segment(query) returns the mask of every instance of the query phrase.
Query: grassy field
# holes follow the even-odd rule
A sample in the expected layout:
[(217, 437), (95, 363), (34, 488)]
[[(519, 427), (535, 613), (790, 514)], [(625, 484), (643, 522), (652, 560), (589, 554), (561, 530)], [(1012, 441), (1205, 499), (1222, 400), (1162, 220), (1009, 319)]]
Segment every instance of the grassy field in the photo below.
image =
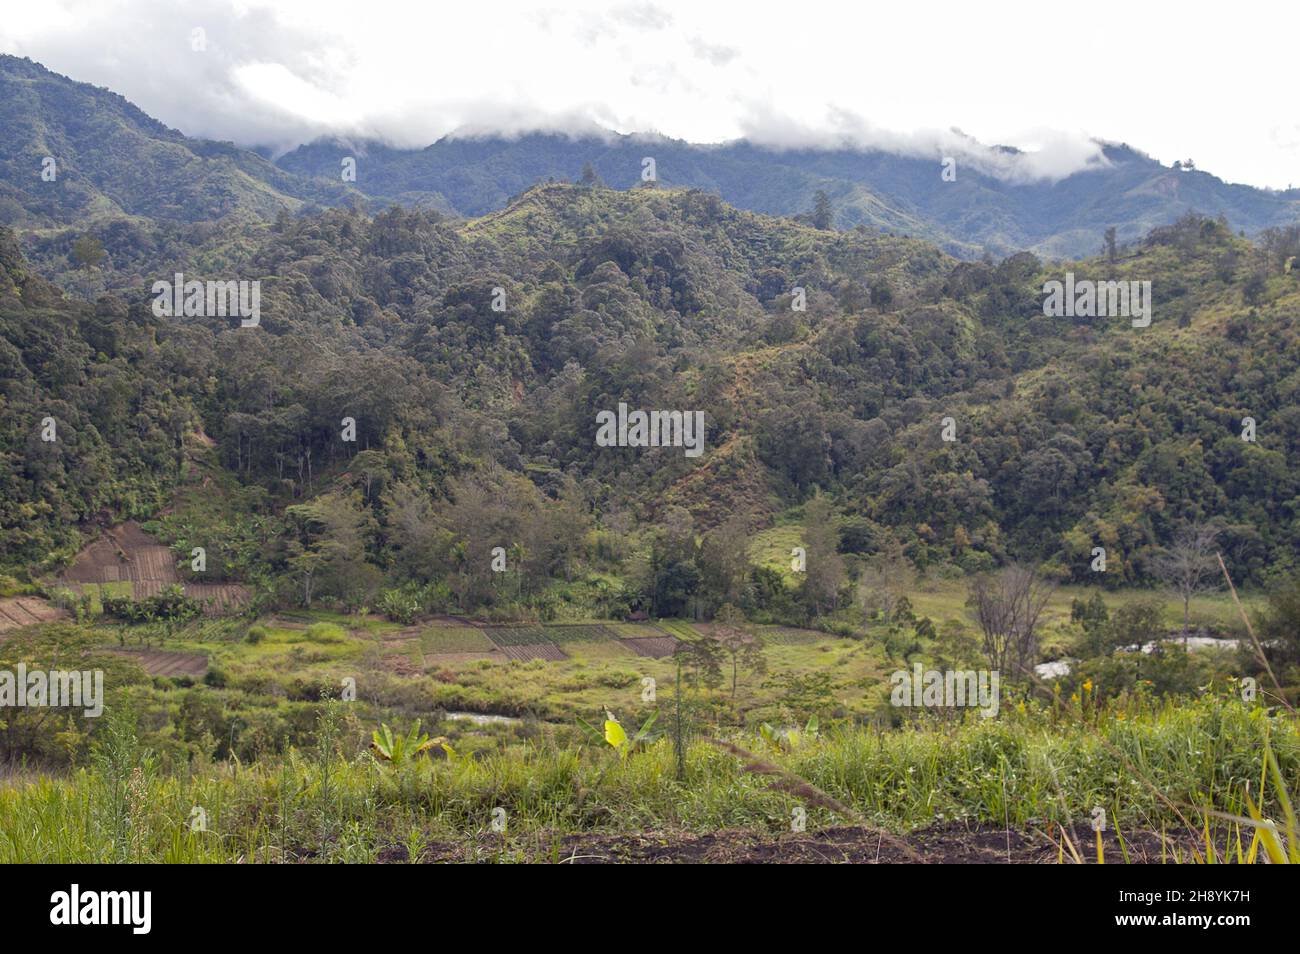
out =
[[(93, 767), (59, 779), (44, 777), (0, 788), (0, 862), (201, 861), (362, 861), (414, 859), (557, 860), (566, 835), (622, 834), (672, 840), (739, 829), (774, 839), (789, 829), (791, 816), (802, 809), (811, 832), (847, 823), (898, 834), (952, 824), (1073, 835), (1073, 840), (1089, 846), (1088, 818), (1097, 805), (1105, 808), (1116, 832), (1138, 845), (1140, 833), (1165, 832), (1170, 845), (1205, 845), (1205, 825), (1217, 850), (1248, 860), (1259, 853), (1252, 828), (1209, 815), (1212, 809), (1241, 810), (1246, 784), (1259, 795), (1266, 739), (1286, 779), (1300, 775), (1300, 735), (1293, 720), (1217, 697), (1186, 705), (1131, 709), (1092, 720), (1084, 712), (1029, 710), (986, 722), (974, 718), (883, 733), (850, 726), (832, 728), (795, 746), (770, 745), (750, 734), (727, 734), (722, 741), (752, 750), (772, 768), (754, 771), (745, 758), (700, 738), (690, 745), (680, 777), (671, 744), (663, 739), (621, 757), (611, 750), (528, 736), (480, 758), (418, 758), (397, 765), (378, 763), (360, 747), (357, 729), (339, 703), (325, 713), (317, 746), (252, 765), (210, 764), (182, 774), (159, 774), (131, 735), (119, 735)], [(1281, 810), (1266, 784), (1265, 811)], [(782, 785), (782, 772), (789, 772), (801, 785)]]
[[(256, 621), (203, 619), (175, 627), (96, 624), (88, 630), (99, 645), (197, 654), (208, 661), (204, 676), (138, 678), (120, 690), (107, 711), (133, 710), (141, 727), (111, 745), (112, 730), (97, 731), (63, 767), (0, 778), (0, 860), (285, 861), (437, 859), (556, 860), (559, 852), (666, 852), (664, 860), (690, 860), (701, 851), (761, 861), (796, 809), (807, 812), (810, 861), (829, 851), (861, 860), (879, 858), (884, 830), (918, 840), (893, 844), (894, 853), (992, 851), (1016, 831), (1017, 860), (1047, 860), (1099, 804), (1116, 820), (1113, 850), (1189, 856), (1208, 817), (1216, 850), (1251, 849), (1253, 835), (1209, 812), (1245, 813), (1245, 783), (1283, 812), (1263, 778), (1265, 745), (1274, 752), (1296, 799), (1300, 745), (1294, 717), (1237, 699), (1226, 683), (1172, 700), (1130, 690), (1110, 700), (1082, 689), (1028, 693), (1005, 686), (1000, 713), (988, 721), (957, 711), (903, 714), (889, 705), (889, 673), (950, 651), (939, 639), (917, 637), (907, 625), (870, 622), (848, 636), (778, 625), (751, 626), (762, 642), (763, 666), (724, 670), (720, 685), (686, 684), (684, 770), (670, 739), (660, 736), (620, 755), (583, 735), (578, 726), (613, 716), (631, 731), (655, 715), (659, 734), (672, 725), (678, 684), (676, 660), (637, 655), (632, 641), (645, 638), (700, 640), (712, 627), (687, 621), (481, 624), (445, 617), (405, 627), (376, 616), (313, 612), (279, 612)], [(404, 733), (417, 723), (450, 745), (402, 766), (377, 762), (367, 748), (370, 733), (381, 721)], [(967, 650), (975, 646), (960, 585), (919, 585), (909, 597), (915, 612), (943, 624), (966, 621)], [(1042, 629), (1048, 650), (1067, 654), (1081, 634), (1069, 620), (1070, 601), (1087, 590), (1056, 591)], [(1195, 601), (1194, 619), (1228, 630), (1230, 604), (1215, 596)], [(556, 659), (511, 660), (506, 649), (543, 643), (563, 653)], [(813, 713), (821, 720), (820, 733), (784, 736)], [(507, 811), (505, 835), (490, 828), (495, 808)], [(202, 807), (208, 830), (189, 829), (194, 807)], [(1105, 594), (1112, 610), (1141, 594)], [(1181, 611), (1168, 600), (1163, 609), (1172, 629)], [(355, 701), (335, 702), (345, 685), (355, 689)], [(488, 722), (469, 720), (466, 713), (508, 717)], [(1216, 665), (1236, 671), (1225, 653)]]

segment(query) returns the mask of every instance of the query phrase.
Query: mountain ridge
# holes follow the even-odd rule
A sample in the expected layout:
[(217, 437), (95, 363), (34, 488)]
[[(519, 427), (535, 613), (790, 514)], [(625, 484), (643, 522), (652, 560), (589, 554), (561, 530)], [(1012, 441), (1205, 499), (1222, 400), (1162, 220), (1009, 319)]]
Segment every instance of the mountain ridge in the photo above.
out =
[[(955, 181), (943, 181), (942, 155), (928, 157), (865, 149), (769, 148), (742, 140), (703, 146), (653, 135), (529, 133), (513, 137), (446, 137), (421, 149), (403, 149), (372, 139), (326, 136), (270, 160), (259, 150), (186, 136), (151, 117), (119, 95), (51, 72), (32, 60), (0, 55), (0, 222), (27, 232), (45, 232), (119, 218), (145, 217), (159, 222), (200, 222), (238, 215), (268, 221), (283, 211), (359, 202), (371, 208), (393, 203), (474, 218), (494, 210), (539, 181), (580, 178), (588, 162), (602, 181), (623, 189), (641, 182), (642, 160), (652, 149), (659, 183), (714, 192), (735, 207), (786, 217), (807, 216), (819, 191), (831, 199), (835, 226), (868, 228), (929, 241), (958, 258), (1002, 257), (1023, 250), (1058, 260), (1096, 254), (1106, 229), (1115, 226), (1119, 243), (1137, 242), (1153, 228), (1170, 225), (1190, 212), (1226, 219), (1232, 228), (1251, 234), (1300, 221), (1300, 190), (1278, 192), (1225, 182), (1203, 171), (1168, 168), (1131, 146), (1097, 141), (1104, 162), (1059, 179), (1009, 180), (985, 169), (996, 155), (1022, 155), (1012, 147), (971, 147), (969, 158), (958, 151)], [(45, 183), (40, 175), (45, 157), (55, 158), (59, 179)], [(356, 159), (356, 182), (343, 181), (341, 162)]]

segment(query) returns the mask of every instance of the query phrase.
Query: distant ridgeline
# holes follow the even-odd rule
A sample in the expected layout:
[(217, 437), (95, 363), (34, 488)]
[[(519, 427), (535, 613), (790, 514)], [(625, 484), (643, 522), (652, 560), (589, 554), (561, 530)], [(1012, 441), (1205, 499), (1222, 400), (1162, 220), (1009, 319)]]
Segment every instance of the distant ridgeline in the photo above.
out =
[[(924, 156), (845, 148), (772, 150), (742, 140), (719, 146), (699, 146), (655, 136), (533, 134), (509, 138), (445, 138), (423, 149), (399, 149), (374, 141), (322, 140), (301, 146), (275, 161), (235, 145), (188, 138), (142, 112), (119, 95), (62, 77), (29, 60), (0, 55), (0, 225), (36, 230), (114, 221), (131, 233), (131, 255), (147, 254), (147, 244), (171, 242), (180, 223), (212, 222), (230, 216), (271, 221), (279, 212), (356, 202), (378, 210), (392, 203), (473, 217), (501, 209), (539, 181), (581, 181), (624, 189), (645, 183), (648, 159), (660, 186), (704, 189), (738, 208), (845, 228), (858, 226), (927, 240), (959, 258), (1001, 257), (1025, 249), (1053, 259), (1095, 255), (1105, 229), (1113, 227), (1119, 243), (1131, 243), (1191, 212), (1226, 220), (1247, 234), (1300, 221), (1300, 190), (1277, 192), (1235, 185), (1180, 163), (1170, 168), (1125, 145), (1099, 144), (1097, 161), (1063, 179), (1025, 177), (1016, 150), (970, 143), (965, 154)], [(71, 237), (50, 238), (54, 251), (68, 255)], [(160, 224), (160, 230), (138, 230), (141, 217)]]

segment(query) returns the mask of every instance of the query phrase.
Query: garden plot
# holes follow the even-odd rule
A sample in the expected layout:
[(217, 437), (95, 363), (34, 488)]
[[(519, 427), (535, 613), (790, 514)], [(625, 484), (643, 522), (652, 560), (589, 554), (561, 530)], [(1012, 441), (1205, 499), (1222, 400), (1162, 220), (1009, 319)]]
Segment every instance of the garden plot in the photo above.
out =
[(620, 633), (611, 627), (600, 623), (589, 623), (587, 624), (553, 624), (545, 626), (545, 634), (551, 640), (561, 645), (571, 642), (597, 642), (616, 641), (621, 638)]
[(249, 592), (246, 586), (228, 583), (216, 584), (183, 582), (176, 565), (177, 555), (133, 522), (129, 521), (107, 531), (98, 539), (83, 549), (61, 579), (74, 592), (80, 594), (88, 586), (110, 587), (127, 586), (132, 599), (144, 599), (156, 595), (169, 586), (179, 584), (187, 596), (204, 604), (207, 615), (219, 615), (239, 612), (249, 601)]
[(0, 634), (24, 626), (51, 621), (66, 617), (66, 613), (44, 600), (33, 597), (18, 597), (0, 600)]
[(780, 626), (765, 626), (758, 629), (757, 633), (765, 644), (774, 645), (810, 645), (828, 638), (826, 634), (817, 631)]
[(426, 654), (435, 655), (478, 653), (488, 654), (494, 651), (497, 647), (481, 628), (466, 625), (448, 624), (435, 624), (422, 629), (418, 636), (421, 648)]
[(489, 638), (508, 658), (522, 660), (540, 659), (558, 661), (568, 658), (562, 649), (548, 637), (546, 628), (538, 625), (488, 627), (484, 631)]
[(657, 659), (670, 656), (676, 651), (679, 641), (676, 637), (670, 636), (625, 638), (620, 641), (623, 646), (630, 649), (638, 655)]
[(133, 661), (151, 675), (170, 677), (187, 677), (198, 678), (203, 676), (207, 669), (208, 661), (205, 655), (198, 653), (173, 652), (145, 649), (113, 649), (105, 651), (117, 656)]

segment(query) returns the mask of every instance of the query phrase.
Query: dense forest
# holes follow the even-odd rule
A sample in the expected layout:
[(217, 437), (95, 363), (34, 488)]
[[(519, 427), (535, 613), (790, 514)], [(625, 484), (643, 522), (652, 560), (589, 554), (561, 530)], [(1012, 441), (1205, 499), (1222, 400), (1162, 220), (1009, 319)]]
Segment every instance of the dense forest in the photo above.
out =
[[(10, 231), (0, 244), (0, 326), (3, 330), (2, 560), (16, 576), (55, 568), (95, 523), (157, 514), (192, 465), (217, 467), (212, 506), (185, 512), (205, 525), (170, 526), (172, 538), (207, 543), (229, 577), (261, 581), (282, 599), (336, 599), (355, 606), (400, 593), (429, 607), (475, 609), (509, 598), (546, 606), (552, 586), (610, 613), (639, 608), (710, 613), (731, 601), (763, 612), (831, 606), (873, 557), (902, 555), (916, 567), (959, 576), (1021, 560), (1042, 563), (1060, 580), (1089, 581), (1092, 548), (1108, 550), (1107, 585), (1152, 585), (1157, 561), (1182, 527), (1212, 523), (1236, 579), (1253, 585), (1294, 567), (1299, 482), (1287, 464), (1300, 443), (1297, 230), (1274, 230), (1252, 244), (1220, 221), (1191, 216), (1093, 259), (1053, 265), (1024, 252), (1000, 261), (960, 263), (926, 244), (859, 229), (836, 231), (740, 211), (701, 191), (552, 183), (531, 188), (499, 212), (468, 221), (425, 210), (326, 210), (204, 235), (221, 248), (220, 267), (185, 276), (260, 281), (261, 325), (247, 329), (231, 318), (156, 318), (149, 284), (172, 273), (165, 242), (140, 258), (132, 229), (95, 236), (98, 265), (69, 257), (54, 277), (95, 273), (120, 286), (86, 303), (36, 275)], [(1154, 322), (1140, 330), (1123, 320), (1044, 317), (1042, 285), (1068, 270), (1082, 277), (1152, 282)], [(706, 453), (691, 459), (675, 448), (596, 447), (596, 414), (618, 406), (704, 411)], [(809, 547), (826, 555), (795, 595), (743, 559), (746, 536), (797, 516)], [(489, 552), (498, 545), (510, 552), (510, 586), (493, 583)], [(56, 421), (58, 441), (41, 440), (45, 419)]]

